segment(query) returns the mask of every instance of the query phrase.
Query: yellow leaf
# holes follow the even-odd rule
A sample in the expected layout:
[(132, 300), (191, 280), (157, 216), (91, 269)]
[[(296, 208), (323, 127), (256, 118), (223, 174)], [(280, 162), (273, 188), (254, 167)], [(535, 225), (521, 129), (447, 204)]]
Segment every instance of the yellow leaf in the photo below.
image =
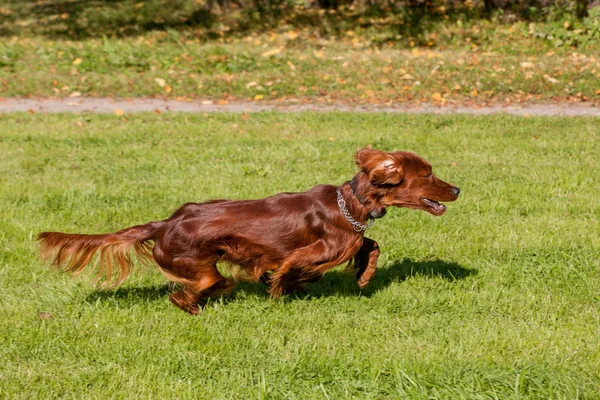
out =
[(597, 89), (595, 93), (597, 94), (595, 95), (600, 95), (600, 89)]
[(81, 64), (83, 60), (81, 59), (83, 58), (77, 58), (73, 61), (73, 65), (77, 65)]
[(320, 59), (324, 59), (324, 55), (323, 51), (314, 51), (313, 53), (315, 57)]
[(172, 87), (168, 85), (165, 85), (165, 90), (167, 93), (171, 93), (172, 91)]
[(261, 94), (257, 95), (255, 95), (254, 98), (254, 100), (259, 101), (257, 100), (262, 100), (264, 96)]
[(472, 90), (471, 92), (471, 96), (473, 97), (477, 97), (478, 95), (478, 91), (476, 90)]
[(534, 68), (535, 65), (531, 62), (521, 62), (520, 64), (521, 68), (526, 69), (530, 68)]
[(557, 79), (550, 76), (546, 74), (542, 76), (545, 78), (543, 79), (545, 79), (549, 82), (553, 84), (557, 83), (560, 81), (558, 80)]
[(294, 64), (290, 61), (288, 61), (287, 64), (291, 70), (295, 70), (296, 68)]
[(275, 55), (281, 52), (282, 51), (280, 48), (276, 48), (267, 51), (261, 54), (261, 57), (270, 57)]
[(442, 96), (439, 92), (435, 92), (437, 93), (434, 93), (431, 97), (433, 101), (441, 101), (443, 97)]
[(79, 92), (73, 92), (68, 96), (71, 97), (80, 97), (81, 95), (81, 93)]
[(115, 109), (115, 114), (118, 116), (122, 116), (124, 113), (125, 112), (121, 109), (117, 109), (116, 111)]
[(570, 24), (567, 20), (566, 22), (564, 22), (563, 26), (566, 30), (567, 29), (570, 27)]
[(143, 7), (144, 3), (142, 2), (137, 3), (135, 4), (135, 8), (139, 8)]
[(155, 81), (160, 87), (164, 87), (166, 84), (165, 80), (160, 78), (155, 78)]
[(289, 39), (294, 39), (298, 37), (298, 34), (294, 31), (293, 30), (288, 32), (287, 31), (287, 35)]

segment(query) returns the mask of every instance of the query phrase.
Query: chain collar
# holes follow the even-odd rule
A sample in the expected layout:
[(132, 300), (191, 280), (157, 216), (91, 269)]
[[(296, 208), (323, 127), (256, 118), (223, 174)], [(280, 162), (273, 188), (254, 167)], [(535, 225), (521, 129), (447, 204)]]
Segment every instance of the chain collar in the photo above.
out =
[(371, 218), (371, 221), (366, 224), (362, 224), (354, 219), (346, 207), (346, 203), (339, 190), (336, 190), (337, 196), (337, 202), (343, 214), (348, 221), (352, 224), (353, 228), (356, 232), (363, 232), (374, 224), (375, 220)]

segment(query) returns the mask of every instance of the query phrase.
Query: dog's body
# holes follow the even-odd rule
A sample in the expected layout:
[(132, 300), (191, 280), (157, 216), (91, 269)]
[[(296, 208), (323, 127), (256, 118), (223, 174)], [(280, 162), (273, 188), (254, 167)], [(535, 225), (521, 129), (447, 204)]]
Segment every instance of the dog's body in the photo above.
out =
[(363, 236), (367, 220), (384, 215), (386, 206), (394, 206), (423, 209), (435, 215), (442, 215), (446, 208), (437, 201), (455, 201), (460, 190), (440, 180), (431, 173), (431, 166), (419, 156), (404, 152), (388, 153), (364, 148), (356, 154), (356, 160), (361, 170), (352, 180), (339, 186), (319, 185), (305, 193), (282, 193), (264, 199), (243, 201), (217, 200), (201, 203), (187, 203), (166, 220), (135, 226), (112, 234), (88, 235), (45, 232), (39, 235), (44, 255), (54, 252), (53, 264), (75, 273), (83, 271), (95, 254), (99, 252), (100, 272), (110, 280), (113, 267), (117, 266), (118, 274), (115, 284), (120, 284), (129, 274), (132, 264), (129, 252), (132, 247), (137, 255), (154, 260), (169, 279), (182, 284), (184, 288), (170, 295), (171, 301), (180, 308), (194, 314), (199, 312), (204, 299), (228, 293), (234, 288), (234, 280), (223, 277), (217, 269), (217, 262), (223, 261), (238, 265), (249, 279), (268, 283), (272, 297), (276, 297), (302, 287), (304, 283), (317, 280), (329, 269), (348, 261), (355, 267), (359, 286), (364, 287), (374, 275), (379, 249), (376, 242)]

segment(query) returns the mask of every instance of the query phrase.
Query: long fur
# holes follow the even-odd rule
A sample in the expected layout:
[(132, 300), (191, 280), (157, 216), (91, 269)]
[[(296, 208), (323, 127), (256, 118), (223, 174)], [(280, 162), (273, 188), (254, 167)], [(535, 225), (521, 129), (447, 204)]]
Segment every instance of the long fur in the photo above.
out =
[(141, 262), (153, 261), (152, 250), (153, 246), (151, 240), (159, 223), (152, 223), (131, 227), (114, 233), (89, 235), (81, 234), (73, 234), (57, 232), (44, 232), (37, 235), (41, 246), (41, 254), (43, 258), (51, 260), (51, 265), (64, 271), (77, 275), (84, 271), (97, 254), (95, 265), (99, 266), (96, 281), (104, 279), (104, 287), (116, 287), (123, 283), (131, 273), (134, 263), (131, 254), (132, 249), (137, 259)]

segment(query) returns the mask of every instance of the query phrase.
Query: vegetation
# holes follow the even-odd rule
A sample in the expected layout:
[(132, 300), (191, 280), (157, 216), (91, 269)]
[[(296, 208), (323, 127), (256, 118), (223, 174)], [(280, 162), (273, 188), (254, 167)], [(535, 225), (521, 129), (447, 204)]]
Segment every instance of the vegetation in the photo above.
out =
[[(376, 114), (260, 113), (241, 116), (225, 114), (48, 115), (11, 114), (0, 118), (0, 226), (0, 341), (0, 398), (271, 398), (275, 399), (340, 398), (409, 398), (594, 399), (600, 397), (600, 308), (600, 210), (597, 199), (599, 125), (595, 119), (390, 115)], [(117, 290), (101, 291), (91, 285), (91, 277), (72, 278), (44, 267), (37, 258), (36, 234), (47, 229), (95, 234), (166, 217), (183, 202), (222, 198), (258, 198), (282, 191), (301, 191), (319, 183), (342, 183), (356, 172), (351, 160), (354, 150), (368, 144), (385, 150), (410, 149), (430, 159), (438, 176), (462, 188), (461, 198), (440, 218), (407, 209), (392, 209), (366, 233), (383, 247), (377, 276), (364, 291), (338, 269), (310, 287), (309, 294), (270, 300), (261, 284), (241, 284), (233, 296), (212, 302), (199, 317), (191, 317), (171, 306), (167, 298), (170, 289), (156, 269), (141, 270)]]
[[(182, 100), (197, 99), (214, 102), (253, 101), (393, 104), (400, 102), (428, 102), (440, 105), (458, 104), (480, 106), (493, 102), (507, 104), (529, 101), (599, 101), (600, 94), (600, 8), (591, 8), (589, 17), (578, 20), (566, 8), (550, 7), (537, 17), (515, 19), (519, 14), (496, 11), (486, 18), (477, 16), (482, 5), (473, 3), (473, 12), (455, 8), (439, 15), (429, 11), (415, 20), (419, 7), (404, 7), (386, 17), (356, 6), (341, 6), (334, 10), (299, 7), (268, 20), (270, 13), (247, 14), (248, 8), (231, 3), (229, 13), (216, 2), (209, 13), (202, 3), (187, 1), (131, 1), (9, 2), (0, 9), (0, 33), (6, 36), (0, 43), (0, 96), (50, 96), (67, 97), (90, 96), (156, 96)], [(204, 11), (213, 16), (210, 24), (203, 24), (195, 15)], [(261, 19), (245, 23), (253, 14)]]

